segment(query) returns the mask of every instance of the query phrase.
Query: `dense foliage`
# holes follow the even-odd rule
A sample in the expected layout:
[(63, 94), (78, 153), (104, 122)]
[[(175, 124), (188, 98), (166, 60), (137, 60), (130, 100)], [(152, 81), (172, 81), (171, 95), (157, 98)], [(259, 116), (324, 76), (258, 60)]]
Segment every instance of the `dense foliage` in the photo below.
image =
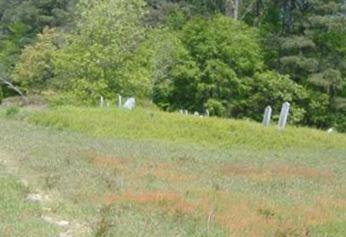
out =
[[(346, 131), (346, 19), (345, 15), (346, 7), (344, 0), (216, 0), (186, 0), (182, 1), (164, 0), (79, 0), (72, 1), (62, 0), (0, 0), (0, 77), (11, 82), (27, 94), (38, 94), (49, 95), (58, 103), (90, 104), (95, 103), (100, 95), (115, 99), (117, 94), (138, 97), (151, 100), (165, 110), (186, 109), (203, 113), (208, 110), (212, 115), (260, 120), (265, 106), (271, 105), (277, 115), (283, 102), (288, 101), (292, 104), (291, 123), (309, 125), (323, 128), (335, 126), (341, 131)], [(15, 95), (13, 91), (2, 85), (0, 89), (0, 98)]]

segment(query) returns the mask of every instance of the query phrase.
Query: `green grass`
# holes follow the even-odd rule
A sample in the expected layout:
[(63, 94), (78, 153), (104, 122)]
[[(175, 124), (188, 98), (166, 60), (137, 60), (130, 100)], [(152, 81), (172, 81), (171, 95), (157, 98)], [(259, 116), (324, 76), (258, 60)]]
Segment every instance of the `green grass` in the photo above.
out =
[(174, 113), (167, 113), (139, 108), (132, 112), (116, 110), (115, 109), (110, 112), (95, 108), (59, 107), (59, 108), (42, 111), (36, 113), (29, 117), (29, 121), (36, 124), (55, 127), (72, 131), (82, 132), (96, 137), (109, 138), (124, 138), (134, 140), (156, 140), (165, 141), (182, 144), (196, 144), (208, 147), (230, 149), (236, 147), (241, 147), (255, 150), (272, 149), (277, 149), (304, 148), (309, 149), (317, 147), (329, 149), (336, 148), (345, 148), (346, 140), (346, 136), (338, 134), (327, 134), (326, 132), (305, 128), (289, 127), (283, 132), (278, 130), (276, 126), (265, 128), (260, 124), (248, 121), (213, 118), (200, 118), (193, 116), (184, 116)]
[(73, 236), (237, 236), (256, 236), (341, 237), (346, 236), (346, 161), (345, 136), (341, 134), (330, 134), (312, 129), (289, 127), (285, 132), (278, 132), (275, 127), (267, 129), (253, 122), (205, 118), (186, 117), (179, 114), (170, 114), (138, 108), (134, 112), (118, 111), (107, 112), (99, 109), (87, 108), (62, 107), (35, 112), (21, 111), (14, 117), (0, 116), (0, 150), (16, 164), (16, 177), (24, 177), (33, 188), (52, 194), (54, 201), (46, 205), (52, 213), (64, 219), (87, 225), (91, 229), (90, 233), (84, 232)]
[(28, 194), (28, 190), (19, 183), (16, 178), (11, 176), (5, 171), (3, 166), (0, 166), (0, 236), (5, 237), (23, 237), (30, 236), (34, 237), (49, 236), (56, 236), (58, 232), (57, 228), (44, 222), (40, 217), (42, 211), (39, 205), (37, 204), (26, 201), (26, 195)]

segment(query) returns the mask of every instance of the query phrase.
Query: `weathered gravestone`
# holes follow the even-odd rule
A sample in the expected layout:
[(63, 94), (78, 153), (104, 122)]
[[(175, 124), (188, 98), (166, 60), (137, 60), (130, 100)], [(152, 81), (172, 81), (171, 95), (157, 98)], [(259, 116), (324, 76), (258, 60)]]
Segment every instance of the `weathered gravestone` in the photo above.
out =
[(102, 106), (103, 108), (104, 100), (103, 96), (100, 96), (99, 105), (101, 108)]
[(207, 109), (205, 113), (205, 114), (208, 118), (210, 115), (210, 113), (208, 109)]
[(121, 108), (122, 106), (122, 97), (120, 94), (118, 97), (118, 108)]
[(267, 106), (265, 110), (264, 117), (263, 115), (263, 120), (262, 122), (265, 127), (268, 127), (270, 124), (272, 112), (272, 108), (269, 106)]
[(110, 102), (107, 102), (106, 107), (107, 112), (109, 112), (110, 108)]
[(135, 98), (131, 97), (132, 98), (128, 98), (125, 103), (124, 106), (125, 109), (129, 110), (133, 110), (135, 108), (136, 104)]
[(281, 130), (285, 129), (287, 122), (288, 117), (290, 108), (290, 103), (286, 102), (284, 103), (283, 103), (280, 115), (278, 126), (280, 130)]

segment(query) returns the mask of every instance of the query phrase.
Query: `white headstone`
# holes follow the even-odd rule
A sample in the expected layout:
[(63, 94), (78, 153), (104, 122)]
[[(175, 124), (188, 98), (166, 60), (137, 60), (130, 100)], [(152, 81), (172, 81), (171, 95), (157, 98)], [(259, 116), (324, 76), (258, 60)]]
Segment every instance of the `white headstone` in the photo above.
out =
[(110, 102), (107, 102), (106, 106), (107, 112), (109, 112), (110, 106)]
[(133, 110), (135, 107), (136, 103), (135, 98), (131, 97), (132, 98), (128, 98), (124, 105), (124, 108), (128, 110)]
[(120, 94), (118, 97), (118, 108), (121, 108), (122, 106), (122, 97)]
[(205, 114), (208, 118), (210, 115), (210, 113), (208, 109), (207, 109), (205, 113)]
[(183, 110), (179, 110), (180, 115), (181, 114), (184, 114), (184, 111)]
[(100, 96), (99, 105), (101, 108), (102, 106), (103, 108), (104, 100), (103, 96)]
[(188, 115), (188, 110), (185, 110), (184, 113), (186, 115)]
[(267, 106), (265, 110), (264, 117), (263, 115), (263, 120), (262, 122), (265, 127), (268, 127), (270, 124), (272, 112), (272, 108), (269, 106)]
[(285, 129), (287, 122), (288, 117), (290, 108), (290, 103), (286, 102), (284, 103), (283, 103), (280, 115), (278, 126), (280, 130), (281, 130)]
[(196, 112), (194, 112), (194, 116), (199, 116), (199, 114), (196, 110)]

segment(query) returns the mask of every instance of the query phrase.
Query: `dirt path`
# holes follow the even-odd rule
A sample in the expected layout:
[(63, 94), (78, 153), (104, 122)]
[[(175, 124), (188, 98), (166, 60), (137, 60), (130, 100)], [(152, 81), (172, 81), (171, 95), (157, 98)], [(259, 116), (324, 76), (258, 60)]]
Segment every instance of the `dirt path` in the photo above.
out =
[(41, 219), (47, 223), (55, 225), (61, 229), (59, 237), (76, 237), (85, 236), (89, 235), (92, 231), (90, 227), (86, 223), (81, 223), (75, 220), (67, 220), (63, 218), (52, 212), (49, 204), (60, 201), (56, 197), (60, 195), (48, 193), (38, 189), (32, 186), (27, 177), (19, 175), (19, 165), (15, 159), (11, 159), (9, 155), (4, 153), (0, 151), (0, 164), (6, 169), (7, 173), (14, 177), (18, 179), (22, 185), (32, 191), (27, 195), (26, 200), (30, 202), (38, 203), (41, 207), (42, 211)]

